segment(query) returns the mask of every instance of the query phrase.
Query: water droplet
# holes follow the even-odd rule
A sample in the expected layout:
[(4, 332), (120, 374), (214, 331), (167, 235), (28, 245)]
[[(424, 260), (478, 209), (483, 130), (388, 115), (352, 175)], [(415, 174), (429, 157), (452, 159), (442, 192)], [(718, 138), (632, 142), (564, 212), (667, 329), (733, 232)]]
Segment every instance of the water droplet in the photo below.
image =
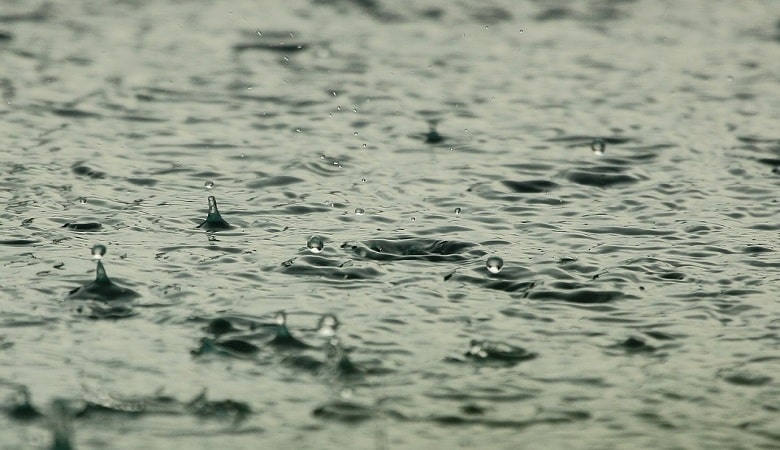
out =
[(359, 135), (358, 131), (356, 131), (353, 133), (354, 136), (358, 136)]
[(106, 254), (107, 250), (106, 246), (105, 246), (101, 244), (97, 244), (92, 247), (91, 252), (93, 259), (98, 260), (99, 260)]
[(456, 207), (454, 210), (454, 213), (457, 215), (459, 215), (461, 212), (462, 211), (460, 207)]
[(256, 30), (257, 35), (261, 37), (263, 36), (262, 32), (260, 31), (262, 30)]
[(353, 112), (356, 113), (359, 111), (355, 108), (353, 108)]
[(84, 197), (80, 197), (78, 200), (80, 204), (85, 204), (87, 203), (87, 199)]
[(335, 91), (333, 91), (331, 92), (332, 96), (336, 97), (337, 96), (337, 92)]
[(360, 208), (356, 208), (355, 210), (355, 214), (358, 215), (363, 215), (365, 213), (364, 209)]
[(286, 63), (287, 62), (289, 61), (289, 58), (286, 56), (284, 56), (283, 59)]
[(416, 221), (416, 219), (417, 218), (413, 217), (412, 216), (411, 221), (415, 222), (413, 221)]
[(493, 274), (497, 274), (502, 270), (504, 262), (500, 257), (492, 256), (487, 259), (486, 263), (486, 267), (489, 272)]
[(367, 181), (367, 179), (366, 178), (362, 178), (361, 181), (362, 183), (366, 183)]
[(214, 188), (214, 182), (210, 181), (206, 181), (204, 185), (205, 189), (209, 190)]
[(341, 111), (341, 109), (342, 109), (340, 105), (337, 105), (337, 111)]
[(325, 314), (319, 319), (318, 328), (318, 333), (325, 337), (332, 337), (336, 335), (336, 331), (339, 326), (339, 322), (337, 318), (332, 314)]
[(316, 254), (321, 252), (324, 247), (324, 241), (322, 237), (316, 236), (311, 236), (307, 242), (307, 246), (310, 251), (311, 252)]
[(606, 145), (604, 140), (602, 139), (596, 139), (591, 142), (591, 148), (594, 154), (598, 156), (602, 156), (604, 154)]
[(295, 131), (297, 133), (301, 133), (301, 129), (300, 128), (296, 128)]
[(285, 326), (286, 324), (286, 314), (284, 311), (280, 311), (276, 313), (275, 318), (275, 323), (279, 326)]
[(362, 146), (363, 149), (366, 149), (367, 148), (367, 144), (365, 143), (363, 143)]

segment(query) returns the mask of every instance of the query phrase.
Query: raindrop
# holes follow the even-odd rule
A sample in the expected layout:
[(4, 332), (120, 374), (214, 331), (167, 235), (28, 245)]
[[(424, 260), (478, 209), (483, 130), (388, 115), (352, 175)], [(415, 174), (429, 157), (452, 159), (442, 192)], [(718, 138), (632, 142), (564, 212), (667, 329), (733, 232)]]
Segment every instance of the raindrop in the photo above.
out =
[(301, 129), (300, 128), (296, 128), (295, 131), (297, 133), (301, 133)]
[(602, 139), (596, 139), (591, 142), (591, 149), (595, 155), (600, 156), (604, 154), (606, 145), (604, 140)]
[(205, 189), (209, 190), (214, 188), (214, 182), (210, 181), (206, 181), (204, 185)]
[(327, 337), (332, 337), (336, 335), (336, 331), (339, 325), (338, 319), (332, 314), (324, 314), (319, 320), (318, 326), (317, 330), (320, 335)]
[(340, 105), (337, 105), (337, 111), (341, 111), (341, 109), (342, 109)]
[(97, 244), (92, 247), (91, 252), (93, 259), (98, 260), (102, 259), (102, 257), (106, 254), (107, 250), (106, 246), (105, 246), (101, 244)]
[(358, 131), (356, 131), (353, 133), (354, 136), (358, 136), (359, 135)]
[(256, 30), (257, 35), (261, 37), (263, 36), (262, 32), (260, 31), (262, 30)]
[(362, 183), (366, 183), (367, 181), (367, 179), (366, 178), (362, 178), (361, 181)]
[(315, 254), (319, 253), (323, 250), (324, 246), (324, 241), (322, 237), (316, 236), (311, 236), (307, 242), (307, 246), (310, 252), (315, 253)]
[(363, 149), (366, 149), (367, 148), (367, 144), (365, 143), (363, 143), (362, 146)]
[(87, 203), (87, 199), (84, 197), (80, 197), (78, 200), (80, 204), (85, 204)]
[(356, 113), (359, 111), (355, 108), (353, 108), (353, 112)]
[(504, 262), (500, 257), (492, 256), (487, 259), (486, 263), (486, 267), (489, 272), (493, 274), (497, 274), (502, 270)]
[(331, 92), (332, 96), (336, 97), (337, 96), (337, 92), (335, 91), (333, 91)]
[(461, 212), (462, 211), (460, 207), (456, 207), (454, 210), (454, 213), (457, 215), (459, 215)]
[(355, 214), (358, 215), (363, 215), (365, 213), (364, 209), (360, 208), (356, 208), (355, 210)]

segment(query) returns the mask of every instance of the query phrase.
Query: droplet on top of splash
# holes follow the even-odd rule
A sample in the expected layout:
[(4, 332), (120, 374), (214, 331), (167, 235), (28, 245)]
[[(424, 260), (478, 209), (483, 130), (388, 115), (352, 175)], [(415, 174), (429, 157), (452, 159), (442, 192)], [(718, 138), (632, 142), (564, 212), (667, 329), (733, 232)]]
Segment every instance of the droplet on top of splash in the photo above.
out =
[(492, 256), (487, 259), (486, 264), (486, 268), (490, 273), (495, 274), (499, 273), (503, 269), (504, 262), (501, 257)]
[(105, 246), (101, 244), (97, 244), (92, 247), (91, 252), (93, 259), (98, 260), (102, 259), (102, 257), (106, 254), (107, 250), (106, 246)]
[(606, 143), (603, 139), (596, 139), (591, 142), (591, 149), (595, 155), (600, 156), (604, 155)]
[(286, 314), (284, 311), (280, 311), (276, 313), (275, 318), (275, 323), (279, 326), (285, 326), (286, 324)]
[(311, 252), (316, 254), (321, 252), (324, 247), (324, 241), (322, 237), (316, 236), (311, 236), (307, 242), (307, 246), (310, 251)]

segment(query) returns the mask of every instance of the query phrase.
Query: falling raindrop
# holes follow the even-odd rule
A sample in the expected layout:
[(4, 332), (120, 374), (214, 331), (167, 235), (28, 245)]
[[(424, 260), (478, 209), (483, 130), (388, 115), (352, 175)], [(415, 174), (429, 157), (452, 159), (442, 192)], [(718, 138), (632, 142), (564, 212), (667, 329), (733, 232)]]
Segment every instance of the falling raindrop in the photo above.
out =
[(600, 156), (604, 154), (606, 145), (604, 140), (602, 139), (596, 139), (591, 142), (591, 149), (595, 155)]
[(210, 190), (214, 188), (214, 182), (212, 181), (206, 181), (204, 185), (205, 189)]
[(486, 267), (489, 272), (493, 274), (497, 274), (502, 270), (504, 262), (500, 257), (492, 256), (487, 259), (486, 263)]
[(360, 208), (356, 208), (355, 210), (355, 214), (358, 215), (363, 215), (365, 213), (364, 209)]
[(315, 253), (315, 254), (319, 253), (323, 250), (324, 246), (324, 241), (322, 237), (316, 236), (311, 236), (307, 242), (307, 246), (310, 252)]
[(107, 250), (106, 246), (105, 246), (101, 244), (97, 244), (92, 247), (91, 252), (93, 259), (98, 260), (102, 259), (102, 257), (106, 254)]
[(327, 337), (332, 337), (336, 335), (336, 331), (339, 325), (338, 319), (332, 314), (324, 314), (319, 320), (318, 326), (317, 330), (320, 335)]

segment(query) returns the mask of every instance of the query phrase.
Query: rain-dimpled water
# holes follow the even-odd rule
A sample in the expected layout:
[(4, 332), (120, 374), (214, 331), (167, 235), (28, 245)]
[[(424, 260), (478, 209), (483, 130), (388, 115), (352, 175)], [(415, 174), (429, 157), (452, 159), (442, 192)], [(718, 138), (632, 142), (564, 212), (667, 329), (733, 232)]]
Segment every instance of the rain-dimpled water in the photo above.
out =
[(591, 449), (780, 449), (780, 256), (780, 9), (775, 1), (414, 1), (410, 0), (172, 1), (0, 1), (0, 274), (0, 446), (4, 449), (321, 449), (540, 448)]

